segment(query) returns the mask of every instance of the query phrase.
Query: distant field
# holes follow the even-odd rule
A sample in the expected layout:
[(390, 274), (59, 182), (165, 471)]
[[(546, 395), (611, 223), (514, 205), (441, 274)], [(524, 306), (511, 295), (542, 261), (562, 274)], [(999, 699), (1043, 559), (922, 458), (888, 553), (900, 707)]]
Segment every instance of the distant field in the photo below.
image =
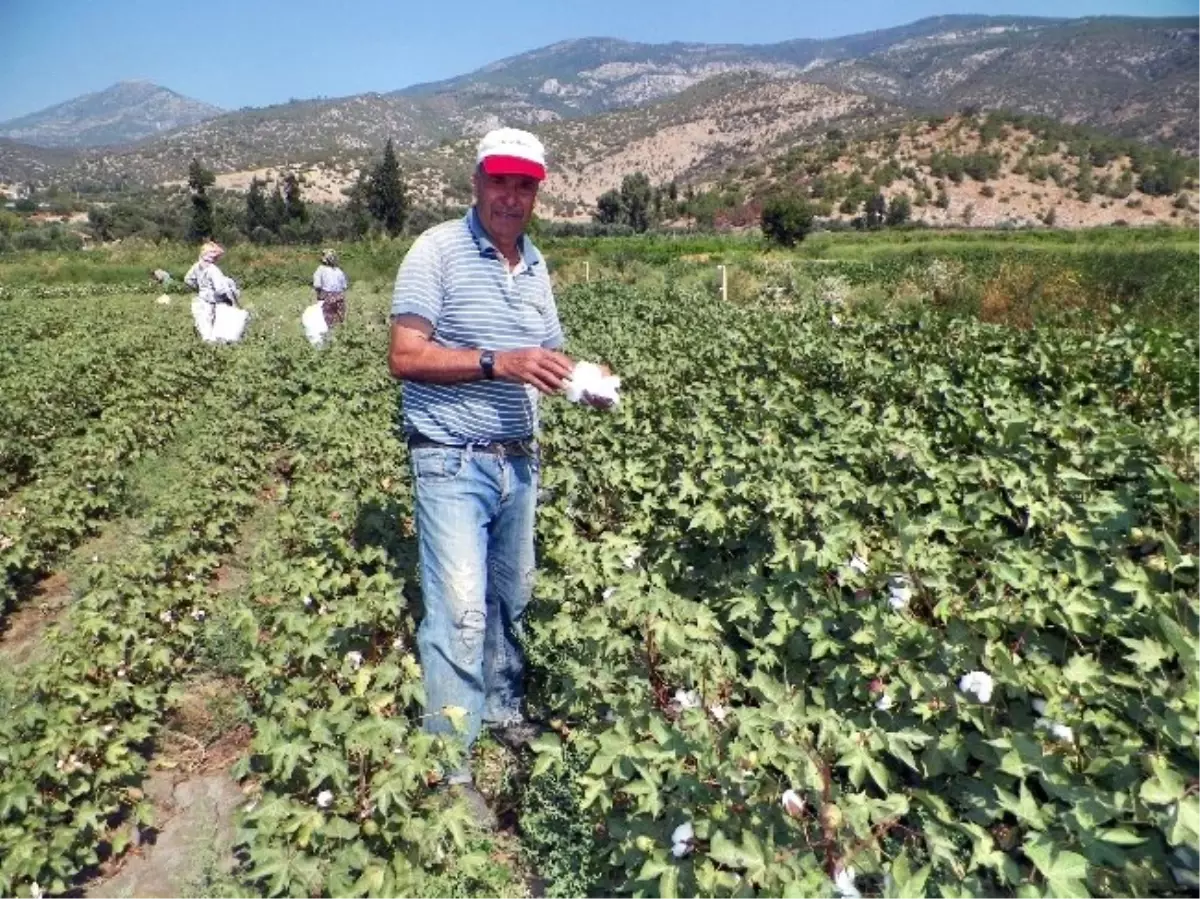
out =
[(1189, 895), (1198, 876), (1198, 446), (1197, 233), (1114, 231), (1090, 233), (821, 235), (787, 253), (751, 241), (707, 238), (544, 241), (573, 355), (610, 364), (623, 378), (624, 402), (610, 414), (545, 399), (539, 577), (528, 634), (533, 702), (554, 728), (523, 758), (485, 739), (476, 752), (481, 787), (502, 819), (499, 833), (479, 832), (466, 810), (434, 791), (454, 751), (425, 737), (415, 626), (420, 613), (407, 451), (393, 432), (398, 393), (384, 366), (391, 279), (407, 244), (384, 242), (340, 248), (350, 279), (349, 320), (324, 350), (308, 346), (299, 324), (317, 251), (232, 246), (222, 268), (243, 283), (252, 318), (243, 344), (214, 348), (196, 340), (182, 287), (161, 306), (147, 270), (162, 265), (181, 278), (195, 248), (124, 245), (75, 254), (0, 257), (0, 895), (104, 889), (124, 868), (156, 863), (151, 829), (213, 826), (163, 805), (153, 784), (233, 776), (242, 789), (236, 827), (165, 882), (180, 895), (846, 895), (851, 883), (865, 895)]

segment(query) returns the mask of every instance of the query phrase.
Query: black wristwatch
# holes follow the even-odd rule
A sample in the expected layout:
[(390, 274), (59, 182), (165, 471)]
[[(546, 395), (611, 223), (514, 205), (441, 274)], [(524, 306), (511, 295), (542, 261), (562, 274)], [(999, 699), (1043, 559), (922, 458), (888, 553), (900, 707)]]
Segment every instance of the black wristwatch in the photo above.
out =
[(496, 377), (494, 369), (495, 361), (495, 355), (493, 351), (489, 350), (483, 350), (480, 356), (479, 364), (487, 380), (492, 380)]

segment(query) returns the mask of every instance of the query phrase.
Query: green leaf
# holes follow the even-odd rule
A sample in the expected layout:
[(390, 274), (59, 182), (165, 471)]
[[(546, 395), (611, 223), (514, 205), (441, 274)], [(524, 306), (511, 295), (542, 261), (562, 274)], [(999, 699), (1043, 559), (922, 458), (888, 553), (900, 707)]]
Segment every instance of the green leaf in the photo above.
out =
[(1173, 648), (1149, 639), (1139, 639), (1120, 637), (1121, 642), (1135, 651), (1124, 657), (1142, 671), (1147, 671), (1159, 667), (1163, 662), (1174, 658), (1176, 652)]
[(1154, 776), (1143, 782), (1138, 795), (1145, 803), (1157, 805), (1167, 805), (1177, 802), (1184, 794), (1186, 787), (1183, 777), (1168, 763), (1155, 755), (1151, 761), (1151, 766), (1154, 771)]
[(1180, 800), (1172, 813), (1170, 825), (1167, 835), (1168, 842), (1173, 846), (1186, 845), (1194, 847), (1200, 839), (1200, 797), (1192, 794)]
[(675, 899), (678, 895), (678, 868), (674, 866), (669, 866), (662, 873), (659, 878), (658, 887), (658, 895), (664, 899)]
[(1024, 851), (1047, 881), (1051, 895), (1065, 897), (1090, 897), (1086, 884), (1088, 865), (1085, 857), (1073, 852), (1056, 849), (1046, 837), (1036, 836), (1027, 839), (1024, 844)]

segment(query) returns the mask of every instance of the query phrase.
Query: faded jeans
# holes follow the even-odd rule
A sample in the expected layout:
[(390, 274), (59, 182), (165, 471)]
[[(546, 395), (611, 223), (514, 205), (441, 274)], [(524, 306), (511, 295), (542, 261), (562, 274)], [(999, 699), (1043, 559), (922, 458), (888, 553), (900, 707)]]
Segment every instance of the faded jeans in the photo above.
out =
[[(484, 723), (500, 723), (520, 716), (524, 690), (524, 660), (520, 645), (521, 621), (531, 595), (535, 571), (534, 524), (539, 468), (538, 457), (504, 456), (463, 449), (424, 446), (410, 449), (415, 482), (415, 510), (424, 611), (417, 638), (426, 694), (426, 730), (437, 733), (455, 732), (452, 721), (441, 711), (448, 706), (464, 710), (464, 742), (469, 749)], [(465, 779), (463, 768), (451, 779)]]

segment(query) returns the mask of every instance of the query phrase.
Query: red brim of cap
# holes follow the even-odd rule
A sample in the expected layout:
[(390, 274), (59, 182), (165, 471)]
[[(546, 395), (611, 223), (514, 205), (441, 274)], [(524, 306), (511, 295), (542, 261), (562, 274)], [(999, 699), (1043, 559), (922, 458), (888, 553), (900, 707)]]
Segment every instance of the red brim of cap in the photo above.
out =
[(520, 157), (505, 155), (492, 155), (484, 158), (481, 165), (486, 174), (495, 176), (504, 175), (521, 175), (543, 180), (546, 174), (544, 166), (536, 162)]

